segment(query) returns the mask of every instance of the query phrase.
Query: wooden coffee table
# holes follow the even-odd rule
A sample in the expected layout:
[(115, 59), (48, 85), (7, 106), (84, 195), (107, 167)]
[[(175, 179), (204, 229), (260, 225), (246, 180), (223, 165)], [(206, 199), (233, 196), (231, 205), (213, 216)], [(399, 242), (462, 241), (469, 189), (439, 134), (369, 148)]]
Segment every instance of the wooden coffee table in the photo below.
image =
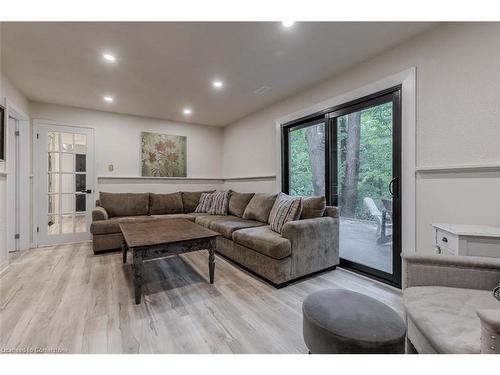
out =
[(127, 251), (130, 250), (133, 256), (134, 274), (134, 281), (135, 303), (140, 304), (141, 300), (143, 280), (142, 271), (142, 266), (144, 261), (166, 257), (201, 250), (208, 250), (209, 275), (210, 283), (214, 283), (216, 238), (220, 234), (185, 219), (160, 219), (158, 220), (140, 223), (121, 223), (120, 228), (124, 238), (122, 245), (123, 264), (127, 262)]

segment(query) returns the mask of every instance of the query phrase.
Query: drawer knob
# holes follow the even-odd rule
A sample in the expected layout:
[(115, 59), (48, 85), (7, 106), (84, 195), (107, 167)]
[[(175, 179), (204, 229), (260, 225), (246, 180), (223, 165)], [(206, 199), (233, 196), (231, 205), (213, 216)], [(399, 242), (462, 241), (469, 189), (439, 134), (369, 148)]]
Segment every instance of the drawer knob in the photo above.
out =
[(442, 242), (447, 243), (448, 241), (449, 240), (445, 237), (442, 237)]

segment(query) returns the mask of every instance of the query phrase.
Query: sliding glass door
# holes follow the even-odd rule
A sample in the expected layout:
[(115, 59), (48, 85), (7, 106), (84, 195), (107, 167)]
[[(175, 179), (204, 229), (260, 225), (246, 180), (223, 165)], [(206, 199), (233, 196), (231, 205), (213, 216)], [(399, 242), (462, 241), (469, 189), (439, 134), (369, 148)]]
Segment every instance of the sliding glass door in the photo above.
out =
[(328, 204), (339, 206), (341, 266), (372, 276), (400, 287), (401, 275), (401, 234), (400, 171), (401, 167), (400, 132), (401, 125), (400, 88), (396, 87), (328, 110), (305, 119), (283, 126), (283, 191), (293, 195), (325, 195)]

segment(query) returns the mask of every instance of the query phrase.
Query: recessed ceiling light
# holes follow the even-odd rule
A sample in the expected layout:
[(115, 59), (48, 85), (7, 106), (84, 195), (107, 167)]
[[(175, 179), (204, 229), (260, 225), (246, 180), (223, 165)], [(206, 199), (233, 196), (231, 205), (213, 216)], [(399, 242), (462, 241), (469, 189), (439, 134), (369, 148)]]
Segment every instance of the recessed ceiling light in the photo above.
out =
[(115, 62), (116, 60), (115, 56), (114, 56), (110, 54), (107, 53), (103, 54), (103, 57), (106, 61), (111, 62)]
[(288, 28), (293, 26), (296, 23), (293, 21), (283, 21), (282, 23), (283, 27), (284, 27)]
[(191, 115), (192, 111), (192, 109), (190, 108), (184, 108), (183, 110), (183, 114), (186, 115)]
[(212, 83), (213, 87), (219, 89), (223, 87), (224, 85), (224, 83), (220, 80), (214, 80)]
[(112, 102), (114, 101), (113, 97), (112, 97), (108, 95), (106, 95), (105, 97), (104, 95), (104, 100), (107, 102)]

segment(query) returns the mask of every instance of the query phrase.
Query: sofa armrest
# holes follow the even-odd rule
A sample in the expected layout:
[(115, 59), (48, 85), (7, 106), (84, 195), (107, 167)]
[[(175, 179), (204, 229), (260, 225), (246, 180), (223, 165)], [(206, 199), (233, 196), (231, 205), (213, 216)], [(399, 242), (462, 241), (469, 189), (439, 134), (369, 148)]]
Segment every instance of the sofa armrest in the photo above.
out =
[(403, 254), (404, 268), (403, 288), (407, 288), (415, 286), (441, 286), (463, 288), (487, 290), (493, 290), (495, 286), (499, 285), (500, 279), (500, 259), (496, 258), (465, 256), (457, 256), (437, 255), (433, 254), (427, 255), (413, 254)]
[(500, 309), (484, 309), (476, 311), (481, 323), (481, 353), (486, 354), (500, 354)]
[(291, 241), (291, 271), (292, 279), (315, 272), (337, 265), (339, 262), (339, 220), (329, 217), (323, 217), (319, 218), (307, 219), (288, 222), (283, 227), (281, 235)]
[(106, 210), (102, 207), (98, 206), (92, 210), (92, 219), (93, 223), (95, 221), (107, 220), (108, 218), (108, 214)]

